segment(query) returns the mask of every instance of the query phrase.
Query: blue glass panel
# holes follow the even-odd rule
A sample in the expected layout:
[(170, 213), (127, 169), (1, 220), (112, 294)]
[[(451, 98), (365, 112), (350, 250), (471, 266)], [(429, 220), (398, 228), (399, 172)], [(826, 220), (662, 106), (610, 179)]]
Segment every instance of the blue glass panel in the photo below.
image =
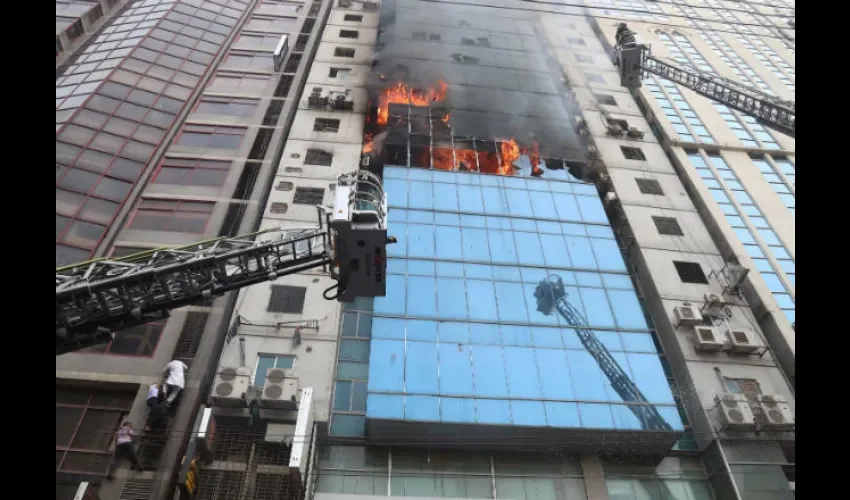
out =
[(608, 290), (607, 292), (610, 303), (614, 305), (613, 308), (614, 316), (618, 327), (622, 329), (636, 329), (638, 330), (647, 329), (646, 320), (636, 294), (630, 291)]
[(578, 409), (578, 405), (574, 403), (546, 402), (544, 404), (547, 422), (548, 426), (553, 427), (572, 427), (577, 428), (581, 426)]
[(786, 290), (784, 285), (775, 273), (762, 273), (761, 275), (765, 281), (768, 288), (771, 292), (785, 292)]
[(399, 393), (403, 392), (404, 384), (405, 345), (403, 341), (372, 339), (371, 346), (369, 377), (369, 392), (392, 392)]
[(614, 318), (604, 290), (595, 288), (579, 288), (579, 292), (585, 309), (585, 316), (591, 326), (615, 328)]
[(656, 408), (664, 420), (675, 430), (679, 431), (684, 430), (684, 424), (677, 408), (673, 406), (656, 406)]
[(404, 396), (387, 395), (379, 394), (369, 394), (367, 401), (367, 413), (370, 418), (399, 419), (404, 419)]
[(416, 210), (409, 210), (407, 220), (409, 222), (427, 224), (434, 224), (434, 212), (430, 211)]
[(485, 216), (475, 215), (466, 215), (461, 215), (461, 226), (465, 227), (478, 228), (483, 229), (487, 227), (487, 219)]
[(390, 207), (388, 210), (388, 220), (390, 224), (397, 222), (403, 222), (407, 220), (408, 210), (400, 208)]
[(509, 213), (513, 216), (518, 217), (533, 217), (532, 206), (528, 191), (508, 190), (505, 193), (508, 200)]
[(559, 331), (561, 335), (562, 341), (566, 349), (585, 349), (575, 329), (571, 328), (560, 328)]
[(508, 230), (512, 229), (510, 218), (505, 217), (486, 216), (487, 226), (489, 229)]
[(516, 233), (515, 240), (519, 263), (523, 265), (545, 266), (545, 262), (540, 242), (539, 237), (536, 233)]
[(614, 239), (615, 237), (613, 230), (610, 226), (606, 225), (585, 225), (588, 236), (593, 237), (599, 237), (603, 238)]
[(510, 425), (512, 421), (510, 403), (505, 400), (480, 399), (476, 400), (478, 422), (486, 424)]
[(635, 376), (634, 380), (649, 402), (658, 403), (674, 403), (667, 379), (657, 355), (649, 354), (645, 354), (627, 353), (628, 362)]
[[(392, 258), (387, 260), (387, 274), (399, 274), (403, 275), (407, 273), (407, 260), (401, 259)], [(398, 245), (388, 245), (387, 247), (389, 256), (389, 249), (390, 249)]]
[(408, 256), (412, 258), (433, 258), (435, 254), (434, 225), (412, 224), (408, 224), (408, 241), (407, 245)]
[(433, 342), (437, 342), (437, 323), (433, 321), (428, 321), (409, 319), (406, 326), (407, 329), (406, 340)]
[(406, 333), (406, 320), (392, 318), (374, 317), (372, 325), (372, 334), (373, 338), (380, 338), (404, 340)]
[(470, 319), (484, 321), (494, 321), (498, 316), (495, 293), (492, 282), (488, 281), (472, 280), (466, 280), (467, 295), (470, 299), (468, 303), (469, 315)]
[(408, 198), (407, 191), (408, 187), (407, 182), (403, 180), (391, 179), (384, 179), (384, 188), (386, 193), (389, 206), (394, 207), (408, 207)]
[(441, 398), (441, 411), (442, 421), (446, 422), (465, 423), (475, 423), (477, 419), (476, 417), (475, 404), (474, 400), (470, 399), (452, 398)]
[(510, 403), (513, 416), (513, 425), (542, 426), (546, 426), (546, 413), (542, 402), (536, 401), (520, 401), (514, 400)]
[(566, 351), (566, 354), (572, 379), (577, 381), (573, 388), (575, 392), (576, 399), (588, 401), (603, 401), (607, 399), (605, 385), (607, 385), (602, 372), (594, 358), (590, 354), (585, 351), (571, 351)]
[(598, 197), (597, 190), (594, 184), (582, 183), (572, 183), (573, 191), (577, 194), (581, 195)]
[(484, 229), (479, 229), (463, 227), (461, 230), (462, 234), (463, 248), (463, 260), (470, 262), (478, 262), (482, 261), (486, 262), (490, 262), (489, 245), (487, 238), (487, 231)]
[(465, 276), (464, 275), (463, 264), (457, 263), (441, 262), (437, 262), (437, 276), (453, 277), (457, 277), (461, 278)]
[(541, 384), (542, 396), (547, 399), (564, 400), (569, 400), (574, 399), (572, 381), (567, 363), (566, 353), (562, 350), (548, 349), (535, 349)]
[(536, 225), (538, 233), (553, 234), (562, 235), (561, 224), (557, 222), (547, 221), (537, 221)]
[(503, 193), (503, 190), (493, 187), (482, 187), (482, 194), (484, 206), (484, 210), (488, 213), (508, 213), (508, 209), (507, 200)]
[(535, 221), (530, 219), (518, 218), (510, 218), (511, 228), (515, 231), (537, 233), (537, 225)]
[(502, 348), (497, 346), (491, 346), (475, 345), (472, 349), (472, 357), (474, 382), (474, 388), (476, 396), (495, 397), (505, 397), (508, 393), (505, 370), (505, 364), (503, 358)]
[(590, 241), (600, 270), (626, 272), (626, 267), (616, 241), (607, 239), (591, 238)]
[(517, 264), (518, 260), (517, 250), (514, 244), (514, 237), (513, 232), (490, 229), (488, 232), (488, 239), (491, 258), (493, 263), (506, 264)]
[(474, 264), (464, 264), (464, 276), (469, 279), (473, 279), (492, 280), (492, 269), (490, 265)]
[(558, 214), (556, 210), (554, 201), (551, 193), (547, 192), (536, 192), (530, 194), (532, 205), (532, 209), (536, 218), (545, 219), (558, 219)]
[(789, 294), (783, 293), (774, 293), (773, 295), (778, 304), (780, 308), (785, 309), (794, 309), (795, 305)]
[(438, 210), (457, 212), (459, 207), (458, 200), (458, 186), (454, 184), (435, 184), (434, 191), (434, 207)]
[(641, 423), (633, 411), (631, 411), (628, 405), (611, 405), (611, 408), (614, 420), (614, 427), (618, 429), (641, 430), (643, 427)]
[(587, 236), (586, 228), (587, 226), (583, 224), (563, 223), (561, 225), (562, 231), (565, 235), (578, 236), (583, 237)]
[(409, 180), (415, 180), (432, 181), (433, 179), (431, 171), (427, 170), (412, 168), (413, 169), (408, 169), (407, 176)]
[(407, 305), (407, 314), (414, 316), (425, 316), (432, 317), (436, 316), (437, 308), (436, 299), (437, 301), (436, 279), (432, 277), (409, 276), (407, 279), (408, 286)]
[(573, 184), (568, 182), (549, 182), (549, 187), (553, 193), (572, 193), (573, 189), (572, 188)]
[(407, 349), (405, 373), (405, 393), (428, 394), (434, 394), (438, 393), (438, 352), (436, 343), (414, 342), (407, 342)]
[(352, 385), (352, 391), (351, 412), (365, 412), (366, 408), (367, 390), (367, 382), (363, 381), (355, 381)]
[(436, 276), (436, 267), (434, 261), (418, 260), (407, 260), (407, 274), (422, 276)]
[(498, 266), (493, 266), (493, 275), (494, 279), (501, 281), (521, 282), (522, 280), (520, 269), (516, 267)]
[(621, 332), (621, 338), (626, 351), (631, 352), (647, 352), (654, 353), (658, 351), (653, 341), (652, 335), (648, 333), (626, 332)]
[(790, 260), (783, 260), (778, 261), (781, 268), (784, 273), (789, 274), (795, 274), (795, 263)]
[(439, 394), (444, 395), (469, 396), (473, 395), (473, 387), (471, 353), (469, 345), (450, 343), (452, 344), (439, 344)]
[(387, 255), (390, 257), (406, 257), (407, 253), (407, 224), (405, 223), (396, 222), (391, 224), (388, 228), (388, 234), (396, 237), (397, 241), (395, 244), (386, 245)]
[(624, 275), (606, 274), (601, 274), (603, 280), (605, 288), (613, 288), (618, 289), (633, 290), (633, 285), (631, 280), (629, 276)]
[(384, 179), (407, 179), (407, 168), (389, 165), (386, 165), (384, 171)]
[(460, 215), (456, 213), (435, 213), (434, 216), (435, 224), (452, 226), (459, 227), (461, 226), (460, 221)]
[(445, 322), (439, 322), (438, 327), (439, 341), (449, 343), (460, 343), (467, 344), (470, 340), (469, 329), (467, 323)]
[(560, 330), (555, 328), (545, 327), (531, 327), (532, 345), (535, 347), (561, 349), (563, 349), (563, 344)]
[(502, 345), (524, 347), (530, 347), (532, 344), (532, 339), (529, 327), (522, 326), (502, 325), (499, 328), (501, 332)]
[(541, 243), (546, 265), (550, 268), (566, 268), (571, 267), (571, 263), (568, 252), (565, 247), (564, 237), (560, 235), (544, 234), (540, 234), (539, 237)]
[[(541, 324), (555, 326), (559, 325), (558, 315), (554, 313), (549, 315), (545, 315), (537, 310), (537, 300), (534, 294), (538, 283), (527, 283), (523, 285), (524, 296), (529, 314), (530, 323), (535, 324)], [(520, 300), (519, 296), (516, 300)]]
[(426, 421), (440, 421), (439, 398), (435, 397), (421, 396), (407, 396), (405, 403), (405, 418), (409, 420)]
[(478, 186), (468, 185), (464, 185), (458, 187), (459, 203), (460, 212), (482, 213), (484, 212), (484, 208), (481, 188)]
[(614, 428), (613, 418), (610, 405), (605, 404), (579, 403), (578, 408), (581, 419), (582, 427), (586, 428), (605, 429), (609, 429)]
[(623, 351), (624, 349), (618, 332), (612, 331), (596, 330), (595, 334), (598, 340), (610, 351)]
[(501, 343), (501, 338), (498, 325), (484, 324), (472, 323), (474, 324), (469, 324), (470, 338), (470, 342), (474, 344), (493, 345), (497, 345)]
[(495, 286), (498, 311), (498, 319), (502, 321), (516, 323), (527, 323), (529, 320), (525, 302), (524, 300), (516, 300), (523, 294), (523, 288), (520, 283), (494, 282)]
[(566, 242), (566, 246), (569, 252), (573, 267), (581, 269), (596, 269), (598, 268), (589, 239), (585, 237), (569, 236), (563, 236)]
[(609, 222), (604, 210), (601, 200), (596, 196), (575, 196), (584, 221), (593, 223), (608, 224)]
[(331, 428), (331, 435), (342, 437), (359, 437), (365, 435), (365, 417), (363, 416), (334, 414), (332, 417)]
[(437, 279), (437, 305), (438, 317), (445, 319), (466, 319), (468, 314), (467, 309), (467, 301), (466, 290), (464, 280), (455, 278), (445, 278), (441, 277)]
[(790, 323), (794, 324), (795, 322), (795, 310), (791, 309), (784, 309), (783, 312)]
[(408, 207), (412, 209), (423, 209), (428, 210), (433, 208), (433, 189), (431, 184), (423, 182), (414, 182), (409, 182)]

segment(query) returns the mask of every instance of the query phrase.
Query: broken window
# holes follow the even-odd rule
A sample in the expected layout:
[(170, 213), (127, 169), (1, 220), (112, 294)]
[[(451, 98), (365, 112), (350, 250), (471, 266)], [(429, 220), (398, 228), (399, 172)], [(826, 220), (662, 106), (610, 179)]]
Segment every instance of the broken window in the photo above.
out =
[(306, 165), (331, 166), (333, 157), (333, 153), (317, 149), (307, 149), (306, 156), (304, 162), (305, 166)]
[(625, 146), (620, 146), (623, 156), (627, 159), (641, 161), (646, 161), (646, 158), (643, 152), (640, 148)]
[(355, 30), (340, 30), (339, 36), (342, 38), (357, 39), (359, 36), (359, 32)]
[(353, 58), (355, 55), (355, 49), (351, 48), (336, 47), (334, 52), (334, 56), (337, 57)]
[(331, 67), (329, 73), (329, 77), (338, 79), (342, 81), (348, 81), (351, 73), (351, 69), (347, 68), (337, 68)]
[(340, 123), (340, 119), (334, 119), (316, 118), (313, 130), (317, 132), (326, 132), (335, 133), (339, 131)]
[(699, 263), (676, 261), (673, 262), (680, 279), (683, 283), (702, 284), (708, 284), (708, 281)]
[(668, 235), (684, 236), (684, 235), (680, 226), (675, 218), (671, 217), (652, 216), (652, 219), (655, 224), (659, 234)]
[(614, 97), (610, 95), (606, 94), (594, 94), (595, 97), (599, 104), (615, 106), (618, 105)]
[(642, 194), (665, 195), (658, 181), (651, 179), (635, 179), (639, 189)]
[(305, 301), (306, 291), (306, 287), (301, 287), (282, 285), (273, 285), (271, 288), (271, 295), (268, 303), (267, 312), (294, 314), (302, 314)]

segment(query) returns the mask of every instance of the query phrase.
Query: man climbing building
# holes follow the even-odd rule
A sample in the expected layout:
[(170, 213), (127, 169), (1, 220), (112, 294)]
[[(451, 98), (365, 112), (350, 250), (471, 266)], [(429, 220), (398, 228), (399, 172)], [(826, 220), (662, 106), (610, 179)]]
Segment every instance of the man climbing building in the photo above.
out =
[(185, 382), (185, 373), (188, 369), (188, 366), (180, 360), (173, 360), (166, 365), (164, 372), (166, 377), (164, 390), (166, 398), (166, 405), (171, 407), (174, 403), (183, 389)]
[(139, 471), (143, 470), (142, 465), (137, 456), (134, 449), (133, 440), (135, 433), (130, 422), (125, 420), (115, 433), (115, 444), (114, 453), (108, 467), (107, 475), (107, 479), (111, 480), (114, 479), (114, 471), (120, 459), (125, 458), (131, 461), (133, 468)]

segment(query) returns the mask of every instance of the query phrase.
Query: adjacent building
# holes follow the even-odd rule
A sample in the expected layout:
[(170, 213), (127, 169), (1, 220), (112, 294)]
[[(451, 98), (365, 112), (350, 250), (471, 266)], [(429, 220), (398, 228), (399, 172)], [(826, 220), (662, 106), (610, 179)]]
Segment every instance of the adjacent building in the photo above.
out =
[[(330, 2), (139, 0), (116, 3), (74, 54), (57, 55), (57, 264), (275, 228), (301, 228), (316, 225), (316, 205), (331, 203), (337, 176), (361, 167), (380, 174), (390, 203), (388, 231), (398, 242), (388, 247), (387, 296), (341, 304), (323, 297), (334, 281), (319, 270), (297, 274), (173, 312), (166, 322), (119, 333), (109, 346), (57, 357), (57, 494), (86, 480), (103, 500), (169, 497), (175, 486), (198, 499), (313, 498), (323, 500), (387, 497), (554, 499), (793, 499), (795, 337), (795, 140), (663, 79), (648, 77), (635, 93), (622, 88), (609, 54), (616, 22), (627, 22), (660, 58), (757, 87), (783, 100), (794, 101), (793, 5), (720, 1), (585, 1), (583, 6), (507, 1), (481, 3), (404, 0)], [(114, 482), (102, 481), (113, 431), (123, 417), (142, 422), (146, 389), (173, 357), (190, 363), (186, 395), (166, 439), (141, 444), (149, 472), (121, 471)], [(200, 459), (187, 484), (187, 463)]]

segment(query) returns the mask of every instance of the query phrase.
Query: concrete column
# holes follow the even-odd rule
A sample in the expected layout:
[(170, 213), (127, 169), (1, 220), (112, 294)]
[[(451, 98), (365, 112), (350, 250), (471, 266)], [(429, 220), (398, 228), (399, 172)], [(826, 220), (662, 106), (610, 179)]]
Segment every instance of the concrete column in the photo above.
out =
[(588, 500), (609, 500), (609, 496), (605, 480), (604, 472), (601, 460), (599, 459), (598, 455), (586, 454), (582, 453), (580, 457), (580, 461)]

